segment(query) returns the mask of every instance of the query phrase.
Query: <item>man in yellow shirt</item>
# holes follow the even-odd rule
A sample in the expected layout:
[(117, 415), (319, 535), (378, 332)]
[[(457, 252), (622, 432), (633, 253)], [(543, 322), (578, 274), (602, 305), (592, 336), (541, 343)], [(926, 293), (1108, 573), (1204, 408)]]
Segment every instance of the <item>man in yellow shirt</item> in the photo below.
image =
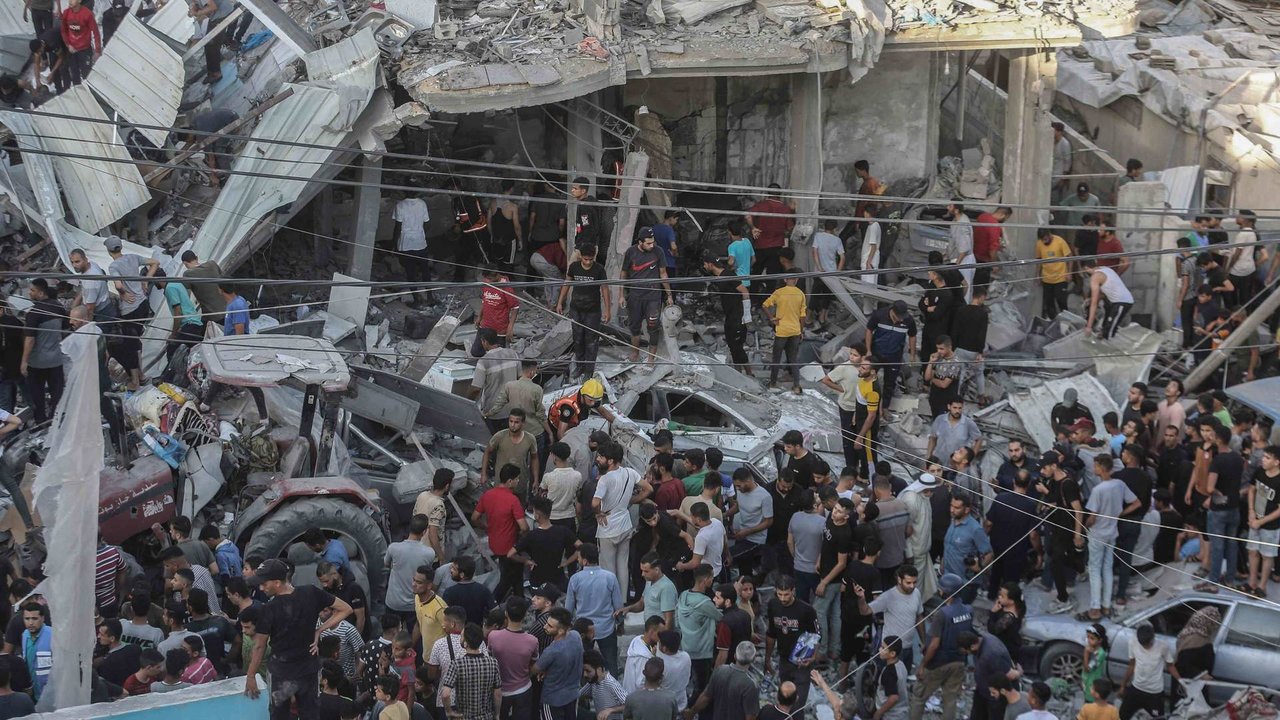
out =
[(793, 384), (792, 393), (802, 394), (797, 363), (803, 326), (807, 311), (806, 296), (797, 286), (798, 280), (795, 276), (787, 276), (784, 285), (773, 292), (765, 301), (763, 305), (764, 311), (775, 328), (775, 338), (772, 351), (772, 367), (770, 372), (769, 389), (776, 389), (781, 359), (785, 353), (787, 365), (792, 377)]
[(414, 640), (421, 640), (420, 646), (423, 650), (420, 657), (428, 657), (436, 641), (445, 635), (443, 624), (445, 611), (447, 604), (434, 590), (433, 575), (429, 566), (422, 566), (415, 571), (412, 586), (417, 624), (413, 631)]
[[(1067, 310), (1067, 302), (1069, 293), (1068, 272), (1068, 262), (1048, 262), (1040, 265), (1043, 291), (1042, 302), (1042, 318), (1053, 320), (1059, 312)], [(1047, 228), (1041, 228), (1037, 231), (1036, 258), (1042, 260), (1067, 257), (1071, 255), (1070, 248), (1063, 238), (1054, 234)]]

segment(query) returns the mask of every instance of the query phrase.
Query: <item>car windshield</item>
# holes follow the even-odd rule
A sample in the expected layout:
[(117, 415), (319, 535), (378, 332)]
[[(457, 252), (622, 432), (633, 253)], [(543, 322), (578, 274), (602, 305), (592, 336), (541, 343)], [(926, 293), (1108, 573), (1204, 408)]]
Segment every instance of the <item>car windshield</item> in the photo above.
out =
[(1280, 611), (1248, 604), (1239, 604), (1229, 621), (1226, 642), (1231, 645), (1274, 651), (1280, 648)]

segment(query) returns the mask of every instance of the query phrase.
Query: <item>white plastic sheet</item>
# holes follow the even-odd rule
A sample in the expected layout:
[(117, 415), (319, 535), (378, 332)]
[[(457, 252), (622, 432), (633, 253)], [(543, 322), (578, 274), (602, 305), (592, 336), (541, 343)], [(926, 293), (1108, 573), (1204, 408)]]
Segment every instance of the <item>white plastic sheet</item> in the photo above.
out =
[(99, 476), (104, 464), (104, 445), (100, 407), (98, 343), (102, 333), (96, 324), (89, 323), (67, 337), (61, 344), (63, 352), (69, 359), (67, 382), (48, 436), (50, 452), (34, 481), (33, 496), (41, 517), (45, 519), (48, 555), (45, 566), (46, 579), (37, 590), (48, 600), (53, 628), (53, 664), (49, 683), (38, 709), (49, 710), (89, 704), (91, 663), (95, 639), (93, 594), (97, 540), (99, 493)]

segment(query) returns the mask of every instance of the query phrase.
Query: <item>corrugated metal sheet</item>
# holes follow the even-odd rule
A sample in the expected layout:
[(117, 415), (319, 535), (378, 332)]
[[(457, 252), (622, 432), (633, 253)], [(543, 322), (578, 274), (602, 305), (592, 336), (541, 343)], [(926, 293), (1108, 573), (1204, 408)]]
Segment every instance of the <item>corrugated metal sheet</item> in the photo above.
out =
[(189, 8), (188, 3), (175, 0), (170, 0), (157, 12), (149, 18), (146, 24), (149, 28), (166, 36), (180, 44), (185, 44), (193, 36), (195, 29), (194, 20), (187, 15)]
[[(138, 124), (168, 127), (173, 125), (182, 97), (185, 74), (182, 58), (132, 16), (126, 16), (99, 58), (86, 82), (105, 102), (118, 111), (125, 120)], [(159, 129), (143, 129), (142, 133), (157, 147), (163, 147), (168, 133)]]
[(34, 36), (34, 29), (29, 20), (24, 21), (22, 16), (24, 4), (23, 0), (0, 0), (0, 34), (11, 35)]
[[(102, 245), (102, 238), (69, 224), (64, 220), (65, 210), (56, 179), (54, 160), (51, 156), (35, 152), (25, 152), (22, 157), (26, 178), (40, 212), (40, 217), (30, 218), (33, 222), (41, 222), (47, 229), (64, 266), (70, 268), (68, 253), (73, 249), (83, 249), (90, 260), (105, 268), (111, 261)], [(0, 111), (0, 122), (13, 132), (21, 150), (38, 151), (44, 148), (43, 142), (35, 133), (32, 123), (33, 116), (10, 111)], [(124, 250), (146, 257), (152, 254), (151, 248), (125, 242)]]
[[(360, 104), (353, 116), (351, 99), (366, 96), (373, 88), (372, 75), (362, 67), (376, 65), (380, 55), (370, 31), (364, 31), (325, 50), (324, 67), (349, 69), (317, 83), (290, 85), (294, 94), (265, 113), (233, 165), (231, 176), (194, 240), (193, 249), (201, 259), (226, 260), (264, 216), (298, 198), (311, 178), (318, 174), (334, 148), (340, 147), (351, 130), (350, 124), (365, 106)], [(277, 177), (254, 177), (244, 172), (298, 178), (294, 180), (282, 180)], [(271, 141), (297, 142), (318, 147), (279, 144)]]
[(41, 110), (68, 117), (34, 116), (33, 123), (45, 151), (106, 158), (99, 160), (82, 157), (54, 157), (53, 162), (58, 180), (69, 205), (74, 224), (89, 232), (97, 232), (148, 200), (150, 195), (137, 168), (123, 145), (115, 126), (104, 122), (83, 122), (79, 118), (106, 121), (107, 117), (89, 89), (83, 86), (74, 87), (44, 104)]

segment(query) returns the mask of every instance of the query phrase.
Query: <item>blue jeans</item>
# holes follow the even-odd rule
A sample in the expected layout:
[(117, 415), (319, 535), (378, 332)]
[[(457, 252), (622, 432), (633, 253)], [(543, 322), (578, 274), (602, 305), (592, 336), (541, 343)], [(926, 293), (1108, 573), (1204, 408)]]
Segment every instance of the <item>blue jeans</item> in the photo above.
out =
[(814, 608), (818, 616), (819, 630), (822, 640), (822, 644), (829, 656), (838, 656), (839, 651), (841, 626), (842, 622), (840, 597), (842, 588), (840, 584), (834, 583), (826, 587), (822, 596), (815, 596)]
[(796, 570), (795, 574), (796, 588), (796, 594), (797, 598), (807, 603), (813, 603), (814, 599), (814, 592), (820, 580), (819, 576), (815, 573), (805, 572)]
[(1114, 577), (1113, 565), (1114, 561), (1114, 545), (1107, 541), (1095, 539), (1091, 536), (1088, 540), (1088, 568), (1090, 599), (1090, 610), (1111, 609)]
[(1208, 581), (1214, 583), (1222, 583), (1222, 566), (1225, 558), (1228, 578), (1233, 578), (1237, 568), (1238, 552), (1238, 542), (1234, 537), (1238, 531), (1239, 521), (1239, 513), (1237, 508), (1232, 508), (1208, 511), (1206, 532), (1210, 535), (1210, 570)]

